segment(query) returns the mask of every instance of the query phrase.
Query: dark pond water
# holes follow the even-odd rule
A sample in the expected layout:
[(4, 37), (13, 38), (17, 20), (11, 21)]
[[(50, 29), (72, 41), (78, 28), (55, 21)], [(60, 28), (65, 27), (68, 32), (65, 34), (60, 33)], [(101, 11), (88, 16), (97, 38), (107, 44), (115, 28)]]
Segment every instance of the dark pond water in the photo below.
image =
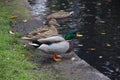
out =
[(58, 29), (61, 34), (64, 34), (69, 31), (76, 31), (83, 35), (83, 37), (76, 39), (74, 39), (75, 48), (74, 50), (79, 57), (83, 59), (91, 65), (97, 69), (101, 72), (106, 75), (113, 80), (120, 80), (120, 38), (120, 1), (118, 0), (37, 0), (37, 4), (33, 6), (34, 11), (35, 9), (36, 14), (40, 15), (41, 20), (43, 17), (44, 19), (44, 13), (48, 13), (61, 10), (69, 11), (73, 11), (75, 12), (71, 18), (65, 19), (58, 22), (62, 25)]

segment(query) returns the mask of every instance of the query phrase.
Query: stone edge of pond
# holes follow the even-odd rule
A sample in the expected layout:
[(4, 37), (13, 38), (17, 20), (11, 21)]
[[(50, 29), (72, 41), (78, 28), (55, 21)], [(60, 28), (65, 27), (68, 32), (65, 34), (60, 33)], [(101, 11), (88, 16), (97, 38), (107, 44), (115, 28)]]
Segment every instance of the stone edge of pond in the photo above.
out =
[[(55, 69), (57, 69), (61, 71), (61, 73), (65, 75), (68, 80), (79, 80), (77, 79), (82, 80), (110, 80), (109, 78), (94, 68), (87, 63), (76, 55), (73, 51), (71, 54), (75, 57), (75, 60), (71, 61), (72, 60), (63, 60), (62, 62), (54, 64), (49, 64), (52, 65), (53, 65)], [(30, 14), (32, 18), (32, 20), (31, 20), (26, 23), (21, 23), (16, 25), (16, 29), (17, 27), (19, 31), (25, 33), (31, 31), (33, 29), (40, 27), (40, 25), (43, 25), (41, 21), (38, 17), (39, 16), (34, 15), (32, 9), (31, 5), (29, 4), (28, 0), (24, 0), (25, 2), (24, 1), (25, 6), (30, 12)], [(23, 27), (27, 26), (31, 29), (30, 30), (28, 30), (25, 28)], [(23, 28), (21, 30), (19, 28)], [(30, 27), (31, 25), (31, 28)]]

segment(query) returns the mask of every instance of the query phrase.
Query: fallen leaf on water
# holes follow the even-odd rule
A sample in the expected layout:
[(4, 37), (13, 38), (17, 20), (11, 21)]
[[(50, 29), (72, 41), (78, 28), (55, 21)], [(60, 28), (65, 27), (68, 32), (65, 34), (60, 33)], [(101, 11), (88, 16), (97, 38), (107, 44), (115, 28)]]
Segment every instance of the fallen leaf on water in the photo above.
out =
[(103, 58), (103, 56), (99, 56), (99, 58)]
[(105, 32), (101, 32), (100, 34), (105, 35), (106, 33)]
[(10, 16), (11, 19), (16, 19), (18, 17), (16, 16)]
[(78, 37), (83, 37), (83, 35), (78, 33), (75, 35)]
[(101, 20), (102, 21), (98, 21), (101, 23), (105, 23), (105, 21)]
[(88, 48), (88, 50), (89, 50), (93, 51), (97, 49), (95, 48)]
[(78, 46), (83, 46), (83, 44), (78, 44)]
[(98, 2), (97, 5), (100, 6), (101, 4), (102, 3)]
[(110, 47), (111, 45), (112, 44), (106, 43), (106, 46)]

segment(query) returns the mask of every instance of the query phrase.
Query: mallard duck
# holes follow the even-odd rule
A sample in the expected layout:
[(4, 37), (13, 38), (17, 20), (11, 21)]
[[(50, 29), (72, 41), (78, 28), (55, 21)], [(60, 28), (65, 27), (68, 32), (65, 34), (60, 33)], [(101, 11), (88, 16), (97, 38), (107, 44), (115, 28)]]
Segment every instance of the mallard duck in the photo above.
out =
[(57, 32), (56, 26), (60, 26), (59, 25), (55, 19), (51, 19), (48, 23), (48, 26), (45, 26), (41, 28), (39, 28), (29, 33), (25, 36), (24, 36), (20, 39), (33, 40), (41, 38), (44, 38), (52, 36), (58, 35), (58, 30)]
[(73, 11), (69, 12), (62, 11), (58, 11), (58, 12), (53, 13), (47, 16), (48, 21), (50, 19), (54, 19), (65, 18), (71, 16), (74, 12)]
[(73, 44), (71, 39), (75, 38), (76, 37), (78, 36), (76, 34), (78, 33), (74, 33), (70, 32), (72, 33), (68, 33), (64, 36), (66, 37), (64, 38), (61, 36), (54, 36), (46, 38), (39, 39), (37, 40), (33, 40), (32, 43), (28, 43), (31, 45), (38, 49), (39, 49), (45, 52), (46, 53), (53, 54), (53, 60), (56, 61), (60, 61), (62, 57), (61, 58), (60, 54), (69, 53), (73, 50)]

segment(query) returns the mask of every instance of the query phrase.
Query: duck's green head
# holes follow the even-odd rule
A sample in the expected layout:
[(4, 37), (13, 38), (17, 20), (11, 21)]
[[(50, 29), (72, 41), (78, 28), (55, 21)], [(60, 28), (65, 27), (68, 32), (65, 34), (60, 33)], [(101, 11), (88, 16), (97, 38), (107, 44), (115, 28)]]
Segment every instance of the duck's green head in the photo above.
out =
[(74, 38), (81, 37), (84, 35), (79, 34), (76, 32), (68, 32), (65, 36), (65, 40), (70, 40)]

